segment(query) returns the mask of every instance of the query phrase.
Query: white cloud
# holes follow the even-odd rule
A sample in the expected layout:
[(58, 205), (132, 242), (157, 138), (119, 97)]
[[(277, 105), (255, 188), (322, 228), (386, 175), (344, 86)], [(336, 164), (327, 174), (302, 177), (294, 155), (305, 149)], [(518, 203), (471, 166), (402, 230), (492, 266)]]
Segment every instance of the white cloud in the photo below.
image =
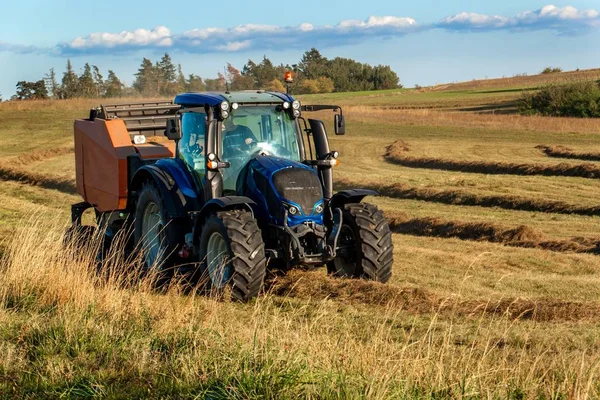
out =
[(93, 33), (84, 37), (78, 37), (67, 43), (57, 46), (55, 50), (57, 54), (72, 55), (84, 53), (128, 52), (140, 49), (175, 49), (192, 53), (232, 52), (273, 49), (277, 50), (293, 48), (306, 49), (312, 47), (326, 48), (355, 43), (374, 37), (383, 38), (393, 38), (425, 30), (439, 29), (470, 32), (504, 30), (515, 32), (525, 30), (550, 30), (560, 34), (573, 34), (583, 32), (594, 27), (600, 27), (600, 14), (595, 10), (579, 10), (572, 6), (560, 7), (548, 5), (534, 11), (528, 11), (512, 16), (489, 15), (467, 12), (463, 12), (444, 18), (436, 24), (419, 25), (415, 19), (409, 17), (389, 16), (372, 16), (364, 20), (343, 20), (334, 25), (326, 25), (316, 26), (307, 22), (294, 26), (284, 26), (257, 24), (244, 24), (229, 28), (215, 27), (205, 27), (194, 29), (175, 35), (166, 27), (160, 26), (152, 30), (142, 29), (117, 33)]
[(599, 25), (600, 21), (600, 14), (595, 10), (580, 10), (571, 6), (559, 7), (552, 5), (547, 5), (537, 10), (524, 12), (512, 17), (497, 16), (463, 12), (443, 19), (435, 26), (437, 27), (451, 30), (462, 31), (489, 30), (507, 29), (510, 30), (542, 30), (546, 29), (555, 31), (559, 33), (572, 33), (588, 29)]
[(74, 50), (97, 49), (109, 49), (119, 47), (145, 47), (149, 46), (166, 47), (172, 46), (174, 42), (170, 30), (166, 27), (160, 26), (152, 30), (142, 29), (137, 29), (133, 31), (123, 31), (119, 33), (93, 33), (85, 37), (77, 37), (69, 43), (69, 47)]

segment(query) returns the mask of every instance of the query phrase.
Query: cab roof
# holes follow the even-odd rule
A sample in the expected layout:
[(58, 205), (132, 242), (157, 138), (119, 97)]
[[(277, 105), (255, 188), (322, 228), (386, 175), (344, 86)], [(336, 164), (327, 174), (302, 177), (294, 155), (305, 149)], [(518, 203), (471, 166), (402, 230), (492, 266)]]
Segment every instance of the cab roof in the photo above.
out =
[(194, 107), (207, 105), (211, 106), (216, 106), (225, 101), (232, 103), (281, 103), (285, 101), (292, 102), (294, 99), (289, 95), (284, 93), (250, 90), (248, 91), (226, 92), (208, 92), (186, 93), (176, 96), (174, 103), (185, 107)]

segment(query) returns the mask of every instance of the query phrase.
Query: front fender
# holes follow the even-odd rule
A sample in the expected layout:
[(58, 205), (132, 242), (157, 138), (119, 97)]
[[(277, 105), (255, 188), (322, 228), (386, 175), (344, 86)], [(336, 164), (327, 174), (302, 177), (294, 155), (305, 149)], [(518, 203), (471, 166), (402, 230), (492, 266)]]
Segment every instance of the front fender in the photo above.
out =
[(226, 211), (234, 209), (244, 209), (254, 214), (253, 207), (257, 204), (251, 199), (244, 196), (225, 196), (223, 197), (215, 198), (210, 200), (204, 205), (200, 211), (199, 218), (201, 220), (213, 213), (221, 211)]
[(346, 204), (355, 203), (359, 203), (367, 196), (379, 196), (379, 193), (375, 191), (366, 189), (352, 189), (350, 190), (344, 190), (340, 191), (333, 195), (329, 202), (330, 209), (341, 208)]
[(194, 243), (198, 244), (204, 221), (213, 214), (222, 211), (227, 211), (237, 209), (242, 209), (251, 212), (254, 218), (254, 213), (253, 208), (257, 204), (251, 199), (244, 196), (225, 196), (223, 197), (215, 198), (208, 201), (202, 208), (197, 216), (194, 229)]

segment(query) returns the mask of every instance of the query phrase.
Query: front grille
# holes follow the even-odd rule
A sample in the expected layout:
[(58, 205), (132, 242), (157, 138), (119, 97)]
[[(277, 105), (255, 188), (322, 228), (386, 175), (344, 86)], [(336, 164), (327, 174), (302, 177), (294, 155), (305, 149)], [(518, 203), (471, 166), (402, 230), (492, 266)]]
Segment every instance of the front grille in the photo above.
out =
[(315, 204), (323, 198), (322, 186), (320, 181), (315, 173), (309, 170), (300, 168), (287, 168), (276, 173), (273, 177), (273, 183), (280, 196), (301, 206), (304, 215), (311, 215)]

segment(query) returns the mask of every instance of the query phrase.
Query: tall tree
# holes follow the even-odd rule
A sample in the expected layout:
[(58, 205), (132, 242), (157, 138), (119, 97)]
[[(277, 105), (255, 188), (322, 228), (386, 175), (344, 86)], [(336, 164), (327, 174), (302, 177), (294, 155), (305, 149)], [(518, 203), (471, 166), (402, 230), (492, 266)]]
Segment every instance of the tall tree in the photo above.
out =
[(124, 89), (124, 85), (112, 70), (109, 70), (107, 79), (105, 83), (105, 97), (119, 97), (123, 96)]
[(95, 89), (95, 96), (99, 97), (103, 97), (105, 94), (105, 84), (103, 76), (100, 71), (98, 67), (95, 65), (92, 66), (93, 74), (93, 78)]
[(158, 93), (158, 72), (151, 60), (144, 57), (142, 63), (135, 76), (136, 78), (133, 84), (134, 89), (136, 89), (141, 95), (148, 96), (156, 96)]
[(52, 98), (56, 99), (60, 98), (60, 86), (57, 81), (56, 74), (54, 68), (51, 68), (48, 73), (49, 74), (44, 75), (44, 79), (48, 93)]
[(84, 97), (90, 98), (95, 96), (96, 90), (90, 64), (85, 62), (83, 73), (79, 78), (79, 94)]
[(312, 48), (304, 53), (300, 62), (297, 69), (301, 72), (302, 76), (308, 79), (317, 79), (322, 76), (326, 76), (328, 60), (315, 48)]
[(170, 95), (174, 94), (177, 90), (176, 85), (176, 68), (169, 54), (165, 53), (159, 62), (157, 62), (156, 67), (158, 74), (159, 86), (159, 90), (160, 94), (165, 95)]
[(78, 96), (78, 78), (77, 74), (73, 70), (72, 65), (70, 59), (67, 62), (67, 68), (64, 74), (62, 79), (61, 92), (61, 98), (72, 98)]

